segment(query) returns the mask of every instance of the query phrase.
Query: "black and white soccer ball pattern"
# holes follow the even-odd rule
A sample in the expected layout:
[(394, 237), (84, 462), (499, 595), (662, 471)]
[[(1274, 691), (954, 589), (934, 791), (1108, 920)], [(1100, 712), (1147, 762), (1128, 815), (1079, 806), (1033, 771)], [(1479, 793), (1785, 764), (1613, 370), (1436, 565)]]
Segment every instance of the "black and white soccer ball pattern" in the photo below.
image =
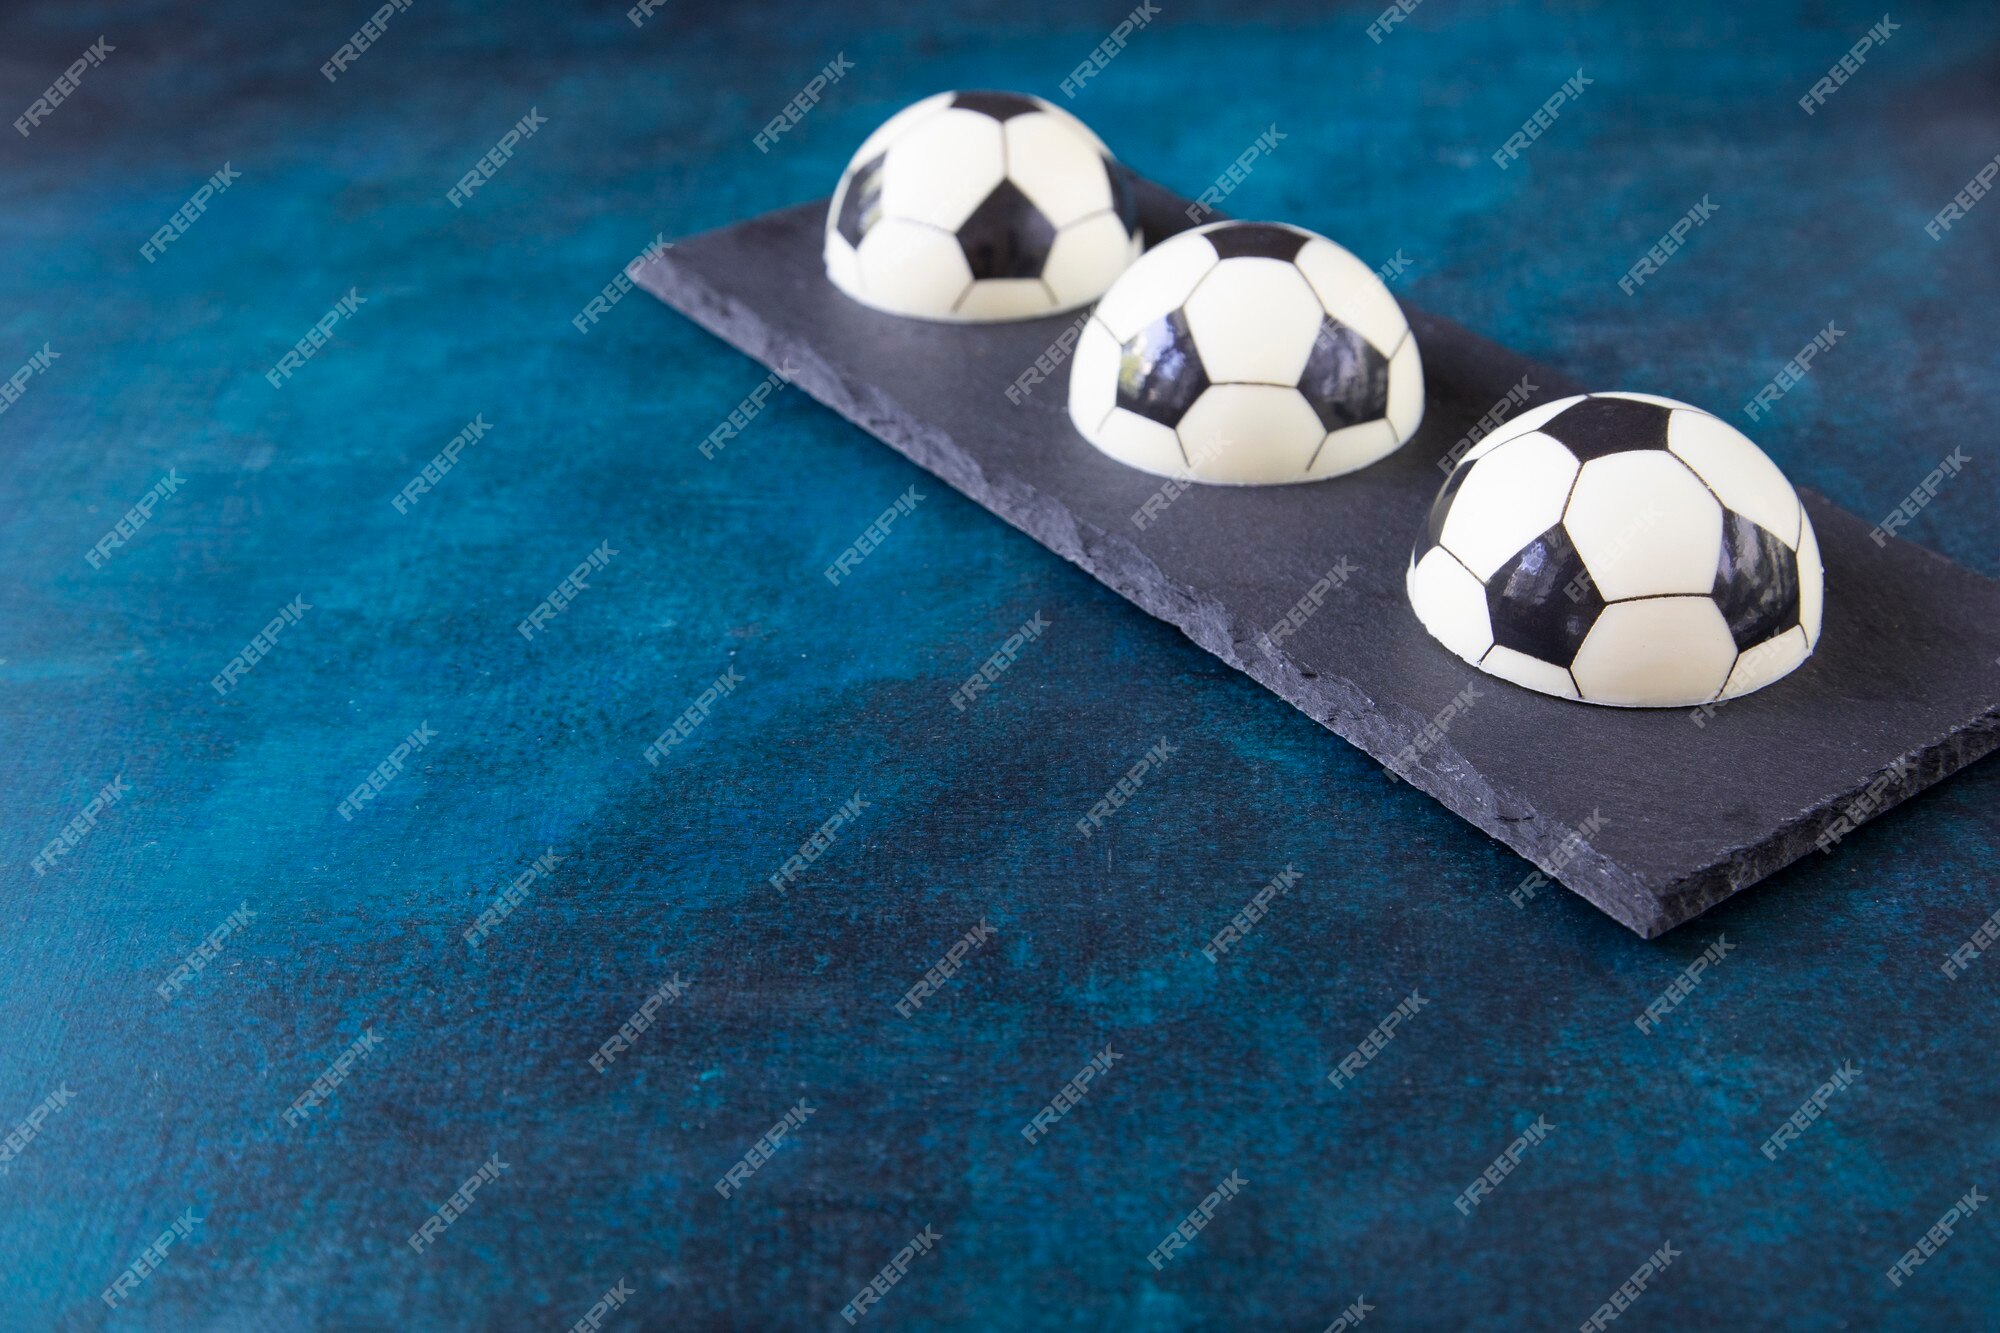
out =
[(891, 117), (862, 144), (844, 173), (827, 218), (824, 251), (827, 274), (837, 288), (866, 305), (898, 315), (963, 322), (1025, 319), (1074, 309), (1097, 299), (1140, 253), (1143, 244), (1127, 176), (1102, 142), (1075, 117), (1036, 97), (1012, 93), (952, 92), (925, 98)]
[(1311, 231), (1279, 224), (1231, 221), (1172, 236), (1145, 254), (1105, 294), (1079, 338), (1072, 366), (1069, 406), (1073, 424), (1093, 445), (1120, 462), (1151, 473), (1225, 484), (1274, 484), (1320, 480), (1367, 466), (1396, 449), (1416, 431), (1424, 409), (1423, 373), (1416, 342), (1396, 301), (1372, 268), (1343, 248)]
[(1408, 595), (1421, 622), (1446, 648), (1491, 674), (1541, 692), (1598, 704), (1639, 707), (1700, 705), (1749, 693), (1796, 670), (1816, 647), (1821, 626), (1823, 575), (1815, 533), (1793, 488), (1777, 466), (1744, 435), (1708, 412), (1679, 401), (1646, 394), (1606, 393), (1571, 397), (1533, 409), (1480, 440), (1456, 466), (1437, 496), (1407, 574)]

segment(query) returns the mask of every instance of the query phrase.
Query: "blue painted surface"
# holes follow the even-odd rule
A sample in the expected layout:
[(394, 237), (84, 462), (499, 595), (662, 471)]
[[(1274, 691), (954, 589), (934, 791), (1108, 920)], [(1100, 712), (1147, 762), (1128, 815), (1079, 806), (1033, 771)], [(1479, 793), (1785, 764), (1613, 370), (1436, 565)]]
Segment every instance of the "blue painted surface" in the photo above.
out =
[[(893, 1328), (1322, 1328), (1363, 1295), (1371, 1328), (1576, 1326), (1666, 1241), (1679, 1251), (1616, 1328), (1986, 1326), (2000, 1234), (1983, 1208), (1898, 1289), (1883, 1274), (1969, 1187), (1996, 1185), (2000, 962), (1938, 967), (2000, 905), (1998, 767), (1985, 763), (1662, 942), (1645, 945), (1560, 890), (1509, 902), (1527, 867), (1252, 684), (811, 403), (782, 392), (717, 460), (695, 450), (762, 372), (638, 293), (583, 335), (569, 321), (645, 245), (827, 192), (851, 147), (901, 103), (948, 85), (1056, 90), (1125, 7), (893, 8), (565, 13), (417, 0), (336, 83), (318, 74), (367, 7), (20, 5), (0, 16), (0, 109), (25, 108), (102, 32), (114, 49), (32, 136), (0, 134), (0, 377), (48, 344), (59, 356), (0, 417), (4, 508), (0, 1129), (70, 1093), (0, 1168), (0, 1327), (21, 1328), (567, 1327), (621, 1279), (635, 1292), (605, 1327), (823, 1327), (923, 1226), (944, 1236), (861, 1322)], [(1931, 240), (1922, 227), (2000, 146), (1991, 7), (1922, 5), (1812, 117), (1795, 102), (1881, 15), (1852, 5), (1714, 5), (1531, 12), (1437, 0), (1376, 44), (1367, 8), (1168, 5), (1072, 103), (1141, 172), (1195, 192), (1273, 122), (1287, 135), (1228, 206), (1325, 230), (1371, 260), (1409, 259), (1398, 293), (1606, 387), (1657, 389), (1731, 413), (1830, 319), (1848, 334), (1753, 434), (1796, 478), (1869, 517), (1896, 506), (1955, 443), (1973, 458), (1908, 532), (1986, 574), (2000, 574), (1988, 431), (1936, 398), (1995, 392), (2000, 205)], [(1161, 735), (1180, 752), (1087, 844), (1071, 824)], [(963, 716), (949, 691), (1037, 609), (1051, 630)], [(1579, 65), (1594, 83), (1507, 172), (1488, 156)], [(925, 500), (840, 588), (818, 572), (911, 484)], [(1219, 964), (1199, 948), (1285, 864), (1305, 877)], [(1720, 209), (1635, 296), (1617, 278), (1704, 194)], [(767, 155), (750, 138), (837, 52), (855, 65)], [(445, 193), (532, 106), (548, 121), (462, 210)], [(566, 858), (475, 952), (460, 932), (546, 849)], [(782, 898), (765, 878), (854, 793), (868, 805)], [(745, 679), (657, 769), (641, 750), (729, 667)], [(225, 161), (242, 176), (153, 264), (139, 248)], [(421, 1255), (405, 1239), (494, 1153), (509, 1168)], [(911, 1018), (894, 1002), (980, 920), (998, 932)], [(1344, 1089), (1324, 1077), (1413, 988), (1429, 1001)], [(280, 390), (263, 375), (351, 287), (366, 301)], [(1539, 1115), (1555, 1128), (1469, 1217), (1452, 1202)], [(478, 414), (492, 429), (405, 515), (390, 498)], [(1775, 1162), (1760, 1146), (1846, 1060), (1863, 1072)], [(1232, 1170), (1249, 1182), (1161, 1272), (1146, 1256)], [(98, 1295), (187, 1209), (203, 1220), (114, 1311)], [(1648, 1036), (1632, 1020), (1722, 933), (1734, 948)], [(816, 1110), (732, 1199), (713, 1186), (801, 1098)], [(1120, 1057), (1036, 1146), (1019, 1131), (1107, 1043)], [(674, 973), (689, 985), (604, 1073), (588, 1057)], [(171, 468), (185, 481), (98, 570), (84, 553)], [(611, 561), (532, 642), (515, 625), (604, 542)], [(371, 1025), (381, 1044), (297, 1127), (283, 1113)], [(311, 607), (226, 696), (209, 683), (295, 597)], [(352, 821), (337, 806), (421, 723), (437, 734)], [(32, 860), (107, 782), (131, 787), (46, 874)], [(255, 914), (169, 1002), (155, 988), (240, 906)]]

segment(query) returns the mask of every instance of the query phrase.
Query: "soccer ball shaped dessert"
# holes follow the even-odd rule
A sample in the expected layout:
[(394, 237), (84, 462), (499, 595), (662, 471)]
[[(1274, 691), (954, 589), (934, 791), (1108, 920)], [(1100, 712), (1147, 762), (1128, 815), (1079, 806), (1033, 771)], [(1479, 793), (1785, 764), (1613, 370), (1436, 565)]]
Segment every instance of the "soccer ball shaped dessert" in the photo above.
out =
[(856, 151), (835, 192), (826, 225), (824, 255), (829, 280), (861, 303), (897, 315), (948, 321), (1012, 321), (1075, 309), (1097, 299), (1142, 250), (1141, 236), (1125, 173), (1101, 141), (1075, 117), (1033, 96), (990, 92), (949, 92), (921, 100), (890, 118)]
[(1747, 694), (1797, 669), (1817, 645), (1824, 579), (1814, 530), (1788, 480), (1765, 454), (1729, 424), (1690, 404), (1646, 394), (1604, 393), (1571, 397), (1536, 408), (1481, 439), (1457, 465), (1439, 492), (1407, 573), (1407, 594), (1426, 629), (1453, 652), (1488, 673), (1538, 691), (1592, 703), (1632, 707), (1697, 705)]
[(1328, 478), (1371, 464), (1400, 446), (1416, 430), (1424, 408), (1423, 374), (1415, 341), (1394, 298), (1372, 270), (1347, 250), (1307, 230), (1284, 225), (1233, 221), (1213, 224), (1167, 239), (1135, 262), (1106, 293), (1077, 341), (1068, 404), (1073, 423), (1089, 442), (1116, 460), (1147, 472), (1226, 484), (1279, 484)]

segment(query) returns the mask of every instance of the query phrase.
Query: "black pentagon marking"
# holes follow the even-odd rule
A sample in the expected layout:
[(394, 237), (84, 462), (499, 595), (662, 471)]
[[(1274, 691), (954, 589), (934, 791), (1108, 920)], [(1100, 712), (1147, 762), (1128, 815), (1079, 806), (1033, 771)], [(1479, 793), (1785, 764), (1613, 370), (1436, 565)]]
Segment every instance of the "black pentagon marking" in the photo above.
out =
[(1054, 225), (1010, 179), (1002, 181), (958, 228), (957, 238), (974, 279), (1039, 278), (1056, 233)]
[(1241, 257), (1261, 257), (1291, 262), (1310, 237), (1293, 229), (1272, 224), (1254, 223), (1232, 223), (1203, 234), (1221, 259)]
[(1136, 197), (1131, 182), (1130, 174), (1125, 166), (1106, 156), (1102, 161), (1110, 184), (1113, 210), (1129, 235), (1137, 235), (1139, 231)]
[(886, 157), (886, 150), (851, 173), (836, 223), (836, 230), (853, 246), (858, 248), (864, 235), (882, 215), (880, 203), (883, 183), (883, 167)]
[(1564, 528), (1559, 524), (1545, 531), (1502, 566), (1486, 583), (1488, 609), (1496, 645), (1507, 647), (1549, 663), (1568, 668), (1605, 604)]
[(1738, 650), (1745, 651), (1799, 624), (1799, 574), (1796, 554), (1776, 536), (1741, 514), (1725, 510), (1721, 553), (1712, 596), (1728, 624)]
[(1359, 332), (1329, 316), (1324, 316), (1297, 387), (1328, 432), (1378, 419), (1385, 415), (1388, 389), (1388, 361)]
[(1559, 441), (1581, 462), (1623, 451), (1666, 448), (1670, 409), (1634, 400), (1591, 396), (1565, 409), (1538, 428)]
[(1034, 101), (1023, 95), (1001, 92), (970, 91), (956, 93), (950, 106), (982, 113), (1002, 122), (1016, 116), (1034, 113), (1042, 109)]
[(1424, 536), (1424, 543), (1417, 552), (1416, 558), (1420, 560), (1427, 551), (1442, 544), (1442, 530), (1461, 487), (1471, 469), (1471, 465), (1461, 463), (1453, 469), (1441, 487), (1430, 508)]
[(1116, 405), (1169, 427), (1177, 427), (1180, 418), (1210, 385), (1184, 315), (1177, 309), (1141, 330), (1121, 347)]

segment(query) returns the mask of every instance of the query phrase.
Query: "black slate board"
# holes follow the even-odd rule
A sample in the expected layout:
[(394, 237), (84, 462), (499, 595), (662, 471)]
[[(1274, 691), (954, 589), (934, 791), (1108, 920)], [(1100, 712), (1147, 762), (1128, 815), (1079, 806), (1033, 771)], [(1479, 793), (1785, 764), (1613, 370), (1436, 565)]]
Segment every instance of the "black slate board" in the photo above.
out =
[[(1116, 464), (1084, 443), (1068, 422), (1066, 365), (1014, 404), (1005, 393), (1076, 315), (1013, 324), (954, 326), (891, 318), (847, 300), (823, 279), (820, 257), (823, 200), (687, 239), (632, 271), (639, 285), (768, 367), (788, 366), (793, 383), (1327, 726), (1641, 935), (1655, 937), (1935, 782), (2000, 745), (2000, 585), (1907, 542), (1876, 547), (1867, 525), (1811, 491), (1802, 493), (1822, 547), (1828, 592), (1820, 649), (1799, 672), (1762, 692), (1719, 707), (1697, 727), (1688, 710), (1610, 710), (1545, 697), (1478, 674), (1427, 636), (1408, 608), (1402, 585), (1411, 543), (1443, 475), (1435, 462), (1525, 376), (1537, 403), (1589, 388), (1658, 388), (1647, 385), (1583, 386), (1450, 323), (1405, 306), (1423, 354), (1429, 402), (1419, 435), (1385, 461), (1339, 480), (1281, 488), (1190, 488), (1143, 530), (1132, 519), (1162, 481)], [(1268, 633), (1343, 556), (1355, 570), (1281, 646)], [(1185, 201), (1143, 180), (1137, 187), (1149, 242), (1186, 228)], [(1426, 729), (1470, 682), (1477, 693), (1439, 733)]]

